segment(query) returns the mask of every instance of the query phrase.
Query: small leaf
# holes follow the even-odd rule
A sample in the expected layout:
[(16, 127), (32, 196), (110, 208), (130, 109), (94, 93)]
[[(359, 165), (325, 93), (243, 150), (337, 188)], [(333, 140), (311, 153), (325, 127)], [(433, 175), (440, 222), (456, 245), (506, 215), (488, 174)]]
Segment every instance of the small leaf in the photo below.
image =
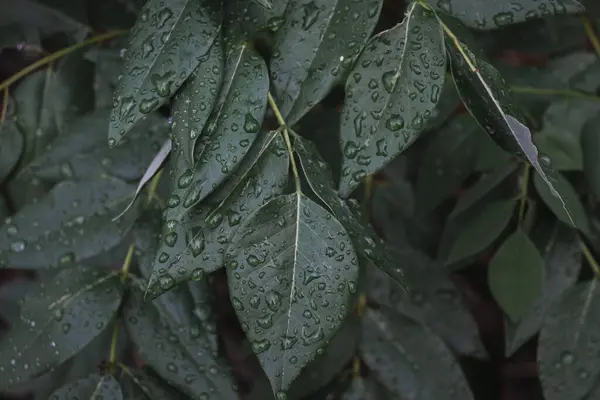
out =
[(285, 12), (285, 19), (282, 26), (276, 32), (274, 54), (270, 64), (275, 95), (282, 114), (290, 126), (295, 123), (326, 96), (333, 86), (343, 80), (362, 50), (375, 27), (383, 4), (383, 0), (344, 0), (315, 2), (311, 0), (302, 0), (290, 3)]
[(145, 4), (131, 32), (124, 59), (124, 71), (115, 95), (109, 130), (109, 146), (114, 147), (134, 124), (166, 102), (198, 66), (202, 58), (209, 50), (220, 31), (221, 21), (221, 1), (207, 0), (172, 0), (165, 2), (161, 0), (149, 0)]
[(544, 321), (540, 334), (537, 352), (538, 356), (539, 375), (544, 396), (548, 400), (564, 400), (583, 399), (597, 384), (600, 373), (597, 362), (597, 355), (600, 350), (600, 343), (597, 339), (597, 327), (594, 323), (595, 318), (600, 312), (600, 292), (597, 279), (577, 284), (565, 291), (560, 300), (552, 306)]
[(281, 193), (287, 183), (289, 159), (281, 137), (277, 132), (273, 131), (262, 135), (253, 145), (239, 167), (225, 184), (204, 202), (204, 206), (196, 211), (192, 211), (185, 215), (182, 221), (171, 228), (169, 220), (165, 223), (167, 229), (156, 253), (153, 274), (150, 279), (146, 295), (148, 299), (157, 297), (177, 284), (190, 279), (201, 280), (205, 275), (222, 267), (224, 253), (230, 239), (242, 222), (253, 212), (273, 197)]
[(122, 400), (123, 396), (119, 382), (113, 377), (109, 375), (102, 376), (97, 374), (93, 374), (88, 377), (79, 380), (68, 384), (58, 389), (50, 395), (50, 399), (55, 400), (95, 399), (112, 400)]
[(545, 18), (555, 15), (574, 14), (585, 12), (584, 7), (575, 0), (522, 0), (512, 3), (497, 1), (490, 2), (483, 0), (474, 1), (468, 0), (425, 0), (441, 12), (446, 13), (458, 19), (470, 28), (485, 30), (491, 30), (501, 28), (508, 25), (520, 23), (534, 19)]
[(515, 233), (508, 237), (492, 258), (488, 267), (488, 283), (492, 294), (499, 305), (513, 322), (517, 322), (521, 317), (532, 305), (541, 292), (542, 285), (545, 278), (544, 262), (538, 250), (528, 236), (519, 228)]
[(581, 144), (583, 151), (584, 172), (590, 188), (596, 200), (600, 199), (600, 160), (598, 156), (600, 153), (600, 136), (598, 130), (598, 126), (600, 126), (600, 116), (589, 121), (585, 126), (582, 133)]
[(65, 267), (71, 266), (80, 261), (99, 254), (112, 248), (121, 241), (131, 227), (136, 217), (135, 213), (130, 213), (127, 217), (115, 223), (110, 220), (126, 203), (134, 187), (114, 178), (101, 178), (96, 180), (81, 182), (67, 181), (57, 184), (46, 197), (35, 203), (26, 206), (0, 226), (0, 266), (18, 268), (35, 269)]
[(132, 369), (125, 367), (121, 367), (122, 374), (119, 380), (123, 390), (125, 400), (176, 400), (181, 398), (181, 394), (174, 389), (167, 385), (158, 377), (149, 370), (137, 369)]
[(382, 307), (382, 311), (368, 310), (363, 323), (363, 334), (360, 347), (360, 354), (372, 373), (395, 397), (429, 400), (473, 399), (472, 393), (458, 364), (450, 351), (439, 338), (423, 327), (412, 323)]
[(563, 292), (576, 283), (581, 267), (582, 255), (579, 240), (575, 231), (568, 227), (556, 223), (553, 233), (548, 244), (545, 249), (544, 259), (545, 271), (545, 277), (540, 294), (532, 305), (522, 316), (516, 325), (507, 320), (505, 322), (506, 341), (505, 350), (506, 356), (510, 356), (522, 345), (539, 331), (543, 321), (550, 308), (561, 296)]
[(80, 351), (106, 328), (118, 309), (122, 294), (118, 275), (114, 273), (107, 273), (88, 268), (78, 268), (75, 273), (70, 270), (65, 270), (49, 281), (40, 283), (37, 290), (32, 290), (23, 301), (20, 322), (10, 330), (8, 335), (0, 344), (0, 352), (3, 356), (0, 360), (0, 388), (7, 388), (45, 374), (58, 366)]
[[(570, 226), (574, 225), (582, 232), (586, 235), (590, 233), (589, 221), (586, 212), (576, 191), (567, 179), (562, 174), (558, 173), (553, 178), (555, 187), (559, 190), (563, 198), (563, 202), (556, 198), (540, 176), (536, 174), (533, 180), (537, 192), (545, 203), (559, 220)], [(565, 202), (570, 212), (568, 215), (563, 206)]]
[(24, 149), (24, 139), (16, 124), (10, 120), (0, 123), (0, 183), (2, 183), (9, 175), (18, 162)]
[(357, 258), (344, 227), (324, 209), (300, 192), (275, 197), (245, 220), (233, 237), (225, 255), (231, 301), (244, 330), (270, 381), (274, 393), (280, 396), (285, 393), (307, 364), (324, 351), (329, 340), (335, 335), (349, 311), (350, 299), (357, 289), (358, 267)]
[[(538, 151), (533, 142), (528, 128), (512, 115), (519, 116), (510, 93), (510, 89), (504, 80), (493, 66), (482, 60), (476, 60), (472, 52), (465, 45), (459, 44), (470, 59), (468, 62), (456, 48), (454, 44), (448, 44), (447, 48), (450, 55), (452, 76), (465, 105), (469, 111), (495, 142), (502, 148), (510, 153), (518, 156), (531, 164), (544, 181), (554, 196), (561, 202), (566, 214), (570, 217), (570, 213), (561, 195), (554, 187), (547, 175), (550, 171), (546, 162), (543, 166), (538, 157)], [(476, 71), (472, 71), (472, 64), (476, 67)]]
[[(342, 174), (339, 191), (343, 197), (348, 197), (364, 177), (377, 171), (412, 144), (424, 128), (438, 101), (444, 80), (446, 55), (441, 27), (432, 12), (415, 2), (410, 5), (405, 20), (400, 24), (373, 37), (357, 61), (346, 83), (346, 100), (343, 106), (340, 143), (343, 155)], [(420, 78), (427, 75), (427, 81)]]
[(512, 216), (515, 205), (515, 201), (511, 199), (505, 199), (485, 204), (479, 213), (475, 215), (465, 224), (462, 227), (458, 233), (446, 259), (446, 265), (450, 265), (473, 256), (481, 252), (487, 248), (500, 236), (507, 226)]
[(135, 345), (140, 353), (141, 358), (168, 382), (194, 400), (204, 400), (208, 397), (216, 399), (228, 400), (236, 398), (236, 394), (232, 388), (233, 384), (228, 372), (222, 363), (212, 353), (210, 345), (201, 335), (177, 336), (170, 326), (161, 322), (161, 317), (151, 303), (144, 303), (142, 294), (135, 290), (125, 305), (124, 314), (127, 328)]

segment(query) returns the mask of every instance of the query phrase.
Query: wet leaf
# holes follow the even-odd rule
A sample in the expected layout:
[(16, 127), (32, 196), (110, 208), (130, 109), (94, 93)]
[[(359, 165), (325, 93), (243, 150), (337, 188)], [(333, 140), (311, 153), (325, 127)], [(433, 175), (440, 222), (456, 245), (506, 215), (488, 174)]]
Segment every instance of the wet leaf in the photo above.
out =
[(506, 341), (506, 355), (511, 356), (517, 349), (538, 332), (545, 317), (553, 304), (560, 299), (562, 293), (576, 283), (581, 267), (582, 255), (579, 240), (575, 231), (563, 225), (556, 224), (549, 242), (545, 248), (544, 261), (545, 275), (540, 294), (530, 307), (522, 315), (517, 325), (508, 320), (505, 321)]
[(600, 160), (597, 155), (600, 154), (600, 136), (598, 131), (598, 127), (600, 123), (600, 117), (598, 117), (593, 119), (585, 125), (582, 133), (581, 144), (583, 151), (584, 174), (591, 190), (596, 199), (600, 199)]
[(358, 267), (357, 259), (347, 233), (342, 225), (324, 209), (300, 192), (276, 197), (252, 214), (240, 227), (232, 239), (225, 256), (231, 300), (237, 315), (256, 354), (271, 383), (273, 392), (280, 396), (285, 393), (307, 364), (324, 351), (328, 342), (339, 329), (344, 318), (348, 315), (351, 298), (357, 289)]
[(273, 10), (274, 6), (273, 5), (272, 0), (251, 0), (255, 3), (260, 5), (268, 10)]
[(170, 0), (166, 2), (159, 0), (148, 0), (144, 6), (131, 32), (124, 58), (124, 71), (115, 95), (109, 130), (109, 146), (115, 146), (134, 124), (166, 102), (192, 73), (199, 64), (202, 58), (209, 50), (220, 31), (221, 21), (221, 1), (205, 0)]
[(24, 139), (16, 124), (11, 119), (0, 123), (0, 183), (2, 183), (9, 175), (20, 159), (24, 146)]
[(348, 197), (362, 179), (380, 169), (414, 142), (430, 117), (438, 101), (444, 80), (446, 55), (441, 27), (433, 14), (417, 3), (411, 3), (405, 19), (402, 23), (373, 37), (357, 61), (346, 83), (346, 100), (343, 106), (340, 143), (343, 155), (342, 174), (339, 191), (343, 197)]
[(578, 137), (573, 135), (565, 136), (561, 136), (542, 132), (536, 135), (534, 142), (541, 153), (549, 156), (552, 161), (552, 165), (556, 170), (563, 171), (579, 171), (583, 169), (583, 160), (582, 149)]
[(382, 311), (368, 310), (363, 323), (363, 334), (360, 347), (361, 356), (370, 369), (372, 374), (396, 397), (428, 400), (473, 399), (472, 393), (458, 364), (450, 351), (439, 338), (423, 327), (412, 323), (384, 308)]
[(50, 399), (57, 400), (97, 399), (110, 400), (122, 400), (123, 396), (119, 382), (113, 376), (107, 375), (102, 376), (97, 374), (93, 374), (88, 377), (79, 380), (75, 382), (69, 383), (55, 391), (50, 395)]
[(45, 374), (58, 366), (80, 351), (104, 330), (114, 316), (120, 303), (122, 294), (118, 274), (108, 273), (80, 266), (76, 271), (66, 270), (58, 274), (55, 279), (39, 283), (38, 287), (26, 296), (21, 307), (21, 318), (18, 323), (0, 343), (0, 352), (3, 356), (0, 360), (0, 388), (7, 388)]
[(521, 317), (533, 304), (540, 294), (545, 277), (544, 262), (538, 250), (528, 236), (521, 229), (517, 229), (515, 233), (508, 237), (495, 253), (488, 267), (488, 285), (493, 296), (498, 304), (513, 322), (517, 322)]
[(288, 124), (293, 125), (315, 105), (323, 99), (334, 85), (345, 79), (349, 70), (367, 42), (376, 25), (383, 4), (383, 0), (346, 0), (328, 1), (301, 0), (289, 4), (286, 10), (283, 25), (276, 31), (274, 53), (270, 66), (275, 96), (281, 111)]
[(115, 223), (110, 219), (126, 205), (134, 187), (114, 178), (101, 178), (96, 180), (79, 182), (65, 181), (56, 185), (48, 195), (38, 202), (26, 206), (0, 226), (0, 266), (16, 268), (37, 269), (73, 266), (77, 262), (99, 254), (112, 248), (120, 242), (130, 228), (136, 216), (133, 212)]
[[(566, 215), (571, 216), (562, 196), (554, 187), (548, 176), (551, 171), (549, 163), (545, 160), (538, 157), (538, 151), (532, 140), (530, 130), (518, 120), (523, 119), (519, 114), (511, 95), (510, 89), (495, 67), (482, 60), (477, 60), (471, 51), (465, 46), (461, 44), (462, 48), (470, 59), (468, 63), (453, 44), (448, 44), (447, 48), (450, 55), (452, 76), (465, 105), (471, 114), (498, 145), (511, 154), (516, 155), (533, 166), (538, 175), (542, 178), (550, 191), (562, 204)], [(469, 62), (478, 69), (473, 71)]]
[(578, 2), (574, 0), (520, 0), (516, 2), (492, 1), (479, 0), (475, 1), (467, 0), (425, 0), (438, 10), (457, 18), (468, 27), (483, 30), (491, 30), (539, 18), (545, 18), (556, 15), (571, 14), (577, 14), (585, 11), (584, 7)]
[(278, 0), (272, 3), (272, 8), (269, 9), (259, 4), (261, 0), (252, 1), (244, 0), (230, 0), (224, 3), (225, 11), (225, 35), (227, 39), (226, 47), (230, 49), (241, 43), (254, 39), (257, 33), (266, 29), (275, 32), (279, 30), (284, 23), (284, 14), (290, 0)]
[(207, 274), (222, 267), (225, 250), (232, 236), (247, 217), (274, 196), (282, 192), (287, 182), (289, 158), (281, 137), (277, 132), (270, 132), (262, 135), (252, 146), (239, 168), (222, 187), (204, 202), (204, 206), (185, 215), (183, 220), (173, 227), (167, 219), (166, 224), (167, 231), (164, 233), (155, 257), (154, 270), (146, 294), (147, 298), (155, 298), (177, 284), (191, 279), (200, 280)]
[(161, 318), (152, 303), (144, 303), (142, 292), (134, 291), (127, 302), (124, 310), (126, 326), (143, 360), (171, 385), (177, 388), (191, 398), (197, 400), (203, 400), (209, 398), (229, 400), (237, 397), (229, 373), (222, 363), (213, 353), (209, 342), (201, 336), (191, 336), (183, 340), (183, 336), (178, 336)]
[(597, 355), (600, 349), (597, 333), (597, 327), (592, 321), (600, 311), (600, 292), (597, 279), (577, 284), (565, 291), (559, 301), (553, 305), (546, 316), (540, 333), (537, 353), (538, 357), (539, 375), (545, 400), (582, 399), (597, 384), (600, 373), (597, 363)]
[(125, 400), (176, 400), (181, 398), (181, 394), (174, 389), (167, 385), (158, 377), (149, 370), (125, 368), (121, 367), (122, 374), (119, 380), (123, 390)]
[(513, 214), (516, 202), (512, 199), (505, 199), (487, 203), (482, 208), (480, 212), (470, 218), (468, 222), (461, 227), (453, 243), (449, 253), (446, 259), (446, 265), (450, 265), (478, 254), (488, 248), (502, 233), (506, 228)]

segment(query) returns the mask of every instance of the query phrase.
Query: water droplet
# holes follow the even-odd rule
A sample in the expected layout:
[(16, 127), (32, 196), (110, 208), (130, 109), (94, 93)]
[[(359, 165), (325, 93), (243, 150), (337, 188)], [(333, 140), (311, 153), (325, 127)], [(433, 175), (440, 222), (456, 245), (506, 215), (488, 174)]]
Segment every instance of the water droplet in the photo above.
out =
[(196, 281), (201, 281), (204, 276), (204, 270), (201, 268), (196, 268), (192, 273), (191, 278)]
[(10, 246), (10, 250), (18, 253), (24, 251), (26, 247), (26, 245), (25, 241), (21, 240), (17, 240), (17, 241), (12, 242)]
[(246, 132), (251, 133), (255, 133), (259, 131), (260, 127), (260, 125), (256, 119), (249, 113), (248, 112), (245, 116), (244, 129)]
[(235, 310), (239, 311), (243, 311), (244, 309), (244, 307), (241, 301), (236, 297), (232, 297), (231, 302), (232, 300), (232, 304)]
[(163, 290), (167, 290), (171, 288), (175, 283), (174, 279), (172, 277), (168, 276), (161, 276), (158, 281), (159, 285)]
[(259, 354), (264, 352), (268, 350), (270, 348), (271, 344), (267, 339), (260, 339), (262, 340), (257, 340), (252, 342), (252, 348), (255, 354)]
[(170, 247), (173, 247), (177, 241), (178, 235), (176, 232), (169, 232), (171, 233), (167, 233), (164, 237), (164, 243)]

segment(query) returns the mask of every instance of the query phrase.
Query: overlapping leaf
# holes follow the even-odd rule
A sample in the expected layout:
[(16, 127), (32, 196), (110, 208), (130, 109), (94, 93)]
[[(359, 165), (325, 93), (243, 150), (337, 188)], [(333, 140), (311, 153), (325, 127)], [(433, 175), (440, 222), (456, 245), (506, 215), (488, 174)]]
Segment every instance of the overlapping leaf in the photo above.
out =
[(350, 386), (344, 393), (341, 398), (343, 400), (383, 400), (388, 398), (384, 390), (378, 386), (376, 382), (371, 379), (359, 377), (355, 377)]
[(109, 144), (112, 148), (133, 125), (166, 102), (192, 73), (209, 50), (221, 30), (222, 6), (221, 1), (205, 0), (148, 0), (144, 6), (129, 36), (129, 42), (125, 54), (123, 75), (115, 94), (109, 129)]
[(275, 32), (281, 28), (284, 22), (284, 13), (290, 0), (279, 0), (272, 3), (272, 7), (269, 9), (260, 4), (262, 0), (230, 0), (224, 3), (225, 13), (225, 22), (224, 27), (227, 40), (226, 48), (231, 49), (245, 41), (253, 39), (257, 33), (263, 30), (268, 29)]
[(283, 25), (276, 31), (274, 54), (270, 67), (275, 95), (286, 122), (291, 125), (298, 121), (309, 109), (322, 100), (336, 83), (345, 78), (348, 71), (360, 53), (375, 27), (383, 4), (383, 0), (337, 0), (333, 1), (323, 0), (302, 0), (290, 3), (286, 10)]
[(41, 282), (36, 290), (32, 290), (22, 304), (20, 321), (0, 343), (0, 388), (7, 388), (42, 375), (61, 364), (80, 351), (106, 328), (116, 312), (121, 300), (120, 282), (117, 274), (104, 272), (88, 268), (80, 267), (75, 274), (72, 270), (64, 270), (54, 279), (48, 282)]
[(123, 400), (123, 395), (119, 382), (113, 376), (107, 375), (102, 376), (97, 374), (93, 374), (88, 377), (79, 380), (68, 384), (60, 388), (51, 394), (50, 399), (55, 400), (93, 399), (114, 400)]
[(124, 399), (135, 400), (176, 400), (181, 398), (181, 394), (167, 385), (156, 376), (150, 370), (138, 369), (122, 368), (122, 374), (119, 379), (124, 395)]
[(423, 129), (438, 101), (444, 80), (446, 55), (441, 27), (433, 14), (417, 3), (412, 3), (403, 22), (391, 29), (383, 32), (371, 39), (357, 61), (346, 83), (346, 98), (343, 109), (340, 142), (343, 154), (342, 174), (339, 191), (343, 197), (347, 197), (364, 177), (378, 170), (411, 145)]
[(112, 222), (111, 218), (124, 207), (133, 191), (133, 187), (115, 178), (105, 178), (83, 182), (65, 181), (57, 184), (48, 195), (38, 202), (26, 206), (0, 226), (0, 266), (5, 267), (37, 269), (73, 266), (76, 262), (94, 256), (112, 248), (119, 243), (130, 228), (137, 215), (133, 212), (116, 222)]
[(452, 16), (457, 18), (466, 25), (472, 28), (486, 30), (494, 30), (509, 25), (540, 18), (544, 18), (557, 15), (582, 13), (585, 8), (578, 2), (574, 0), (520, 0), (513, 2), (507, 2), (500, 0), (489, 1), (485, 0), (425, 0), (437, 9)]
[(587, 123), (582, 131), (581, 143), (583, 150), (583, 154), (584, 172), (588, 183), (592, 192), (596, 199), (600, 199), (600, 161), (597, 155), (600, 154), (600, 136), (598, 133), (598, 128), (600, 121), (600, 115)]
[(338, 330), (349, 312), (350, 299), (357, 289), (358, 261), (348, 234), (342, 225), (327, 211), (300, 192), (278, 196), (253, 213), (240, 227), (231, 240), (225, 257), (231, 301), (244, 330), (270, 381), (274, 393), (282, 396), (307, 364), (324, 351), (328, 342)]

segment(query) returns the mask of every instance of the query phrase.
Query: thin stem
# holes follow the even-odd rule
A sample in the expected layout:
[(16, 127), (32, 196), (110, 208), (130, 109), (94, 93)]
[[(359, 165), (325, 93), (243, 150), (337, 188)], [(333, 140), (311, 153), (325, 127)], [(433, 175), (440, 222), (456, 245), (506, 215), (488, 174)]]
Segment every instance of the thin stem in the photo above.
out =
[(118, 321), (115, 321), (114, 324), (110, 347), (109, 366), (109, 370), (111, 374), (114, 374), (117, 356), (117, 348), (119, 328), (119, 324)]
[(148, 207), (151, 203), (153, 198), (157, 197), (156, 195), (156, 191), (161, 177), (163, 173), (164, 168), (160, 168), (159, 170), (154, 176), (149, 187), (147, 201), (147, 203)]
[(299, 175), (299, 171), (297, 167), (294, 155), (293, 147), (290, 139), (287, 125), (273, 97), (269, 91), (268, 94), (268, 100), (269, 104), (272, 109), (279, 124), (282, 128), (282, 133), (285, 140), (288, 151), (290, 158), (290, 162), (294, 179), (295, 186), (297, 192), (301, 192), (301, 184)]
[(584, 256), (590, 265), (594, 273), (597, 278), (600, 278), (600, 266), (594, 258), (590, 250), (584, 242), (584, 241), (580, 239), (580, 246), (582, 250)]
[(573, 98), (578, 98), (595, 102), (600, 102), (600, 97), (582, 92), (577, 91), (573, 90), (563, 89), (539, 88), (523, 86), (514, 86), (510, 85), (513, 92), (530, 94), (535, 95), (542, 95), (559, 96)]
[(524, 166), (521, 180), (521, 184), (519, 202), (520, 200), (519, 209), (519, 225), (521, 225), (524, 219), (525, 212), (525, 208), (528, 195), (528, 189), (530, 173), (530, 167), (529, 163), (525, 163)]
[(57, 51), (35, 62), (24, 68), (1, 83), (0, 84), (0, 90), (4, 90), (16, 82), (30, 73), (43, 66), (51, 63), (73, 52), (90, 45), (94, 44), (126, 34), (129, 30), (116, 30), (104, 34), (95, 36), (69, 47)]
[(600, 57), (600, 42), (595, 32), (591, 22), (586, 16), (582, 17), (582, 21), (584, 28), (585, 32), (593, 47), (598, 57)]
[(0, 128), (2, 127), (6, 119), (7, 110), (8, 108), (9, 94), (9, 90), (10, 89), (6, 88), (3, 90), (2, 107), (0, 111)]
[(121, 269), (121, 280), (124, 281), (127, 279), (127, 275), (128, 275), (132, 260), (135, 247), (132, 243), (129, 248), (126, 256)]

